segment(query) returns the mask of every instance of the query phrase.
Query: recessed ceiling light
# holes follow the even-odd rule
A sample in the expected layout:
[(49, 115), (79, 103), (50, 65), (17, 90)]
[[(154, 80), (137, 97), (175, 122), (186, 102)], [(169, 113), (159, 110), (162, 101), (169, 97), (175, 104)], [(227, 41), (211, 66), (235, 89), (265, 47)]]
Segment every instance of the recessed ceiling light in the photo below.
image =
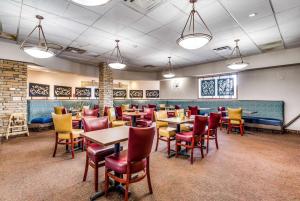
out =
[(250, 19), (251, 18), (256, 16), (258, 14), (256, 13), (252, 13), (250, 14), (249, 15)]
[(73, 2), (86, 6), (96, 6), (103, 5), (109, 2), (111, 0), (72, 0)]

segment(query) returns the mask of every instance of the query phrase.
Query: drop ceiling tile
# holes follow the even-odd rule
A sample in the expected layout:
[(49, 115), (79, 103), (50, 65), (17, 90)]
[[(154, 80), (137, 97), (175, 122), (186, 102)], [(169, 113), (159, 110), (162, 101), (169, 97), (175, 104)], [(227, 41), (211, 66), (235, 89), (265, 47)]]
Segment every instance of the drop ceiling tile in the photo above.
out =
[(291, 38), (296, 37), (300, 35), (300, 7), (297, 7), (287, 11), (276, 14), (278, 21), (279, 27), (283, 36), (284, 40), (286, 38)]
[(133, 24), (131, 26), (136, 29), (144, 33), (147, 33), (156, 29), (160, 27), (162, 25), (157, 21), (152, 19), (149, 17), (145, 16)]
[(126, 26), (122, 24), (112, 20), (108, 19), (101, 18), (101, 19), (96, 22), (93, 26), (94, 27), (110, 33), (115, 35), (116, 34), (118, 33), (126, 27)]
[(64, 12), (70, 4), (69, 1), (65, 0), (24, 0), (24, 5), (27, 5), (34, 8), (54, 14), (62, 16)]
[(272, 0), (272, 1), (274, 8), (275, 12), (277, 13), (285, 11), (293, 8), (298, 7), (300, 6), (300, 1), (298, 0)]
[(258, 31), (250, 33), (249, 32), (250, 37), (254, 40), (256, 44), (261, 45), (268, 43), (276, 42), (281, 40), (280, 34), (279, 34), (277, 26), (273, 26), (273, 27), (268, 28)]
[(126, 28), (125, 28), (116, 34), (119, 36), (123, 37), (127, 39), (131, 39), (133, 40), (137, 37), (143, 36), (145, 34), (141, 32), (132, 28), (128, 27)]
[(149, 16), (155, 20), (161, 23), (162, 24), (166, 24), (176, 19), (177, 19), (178, 15), (182, 12), (173, 5), (169, 3), (165, 3), (160, 6), (154, 9), (146, 15)]

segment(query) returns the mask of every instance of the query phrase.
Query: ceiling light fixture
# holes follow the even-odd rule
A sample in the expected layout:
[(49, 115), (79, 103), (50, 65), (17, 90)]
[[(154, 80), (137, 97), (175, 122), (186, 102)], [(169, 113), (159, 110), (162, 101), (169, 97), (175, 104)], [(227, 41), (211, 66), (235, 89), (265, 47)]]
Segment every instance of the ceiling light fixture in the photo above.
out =
[[(200, 15), (196, 9), (195, 11), (195, 2), (197, 2), (197, 0), (190, 0), (190, 3), (192, 3), (192, 9), (187, 20), (180, 37), (177, 41), (178, 45), (186, 49), (197, 49), (202, 47), (208, 43), (212, 38), (212, 34)], [(204, 28), (204, 32), (195, 32), (195, 15), (199, 17), (201, 22), (202, 23)]]
[(168, 57), (169, 61), (168, 62), (168, 71), (163, 74), (163, 77), (167, 78), (171, 78), (175, 77), (175, 73), (173, 72), (173, 68), (171, 62), (171, 57)]
[(235, 41), (236, 45), (233, 50), (231, 54), (231, 56), (236, 55), (239, 59), (239, 60), (227, 65), (228, 68), (235, 70), (239, 70), (244, 68), (248, 66), (250, 64), (246, 62), (244, 62), (243, 57), (240, 51), (240, 49), (238, 45), (239, 39), (236, 39)]
[(249, 15), (250, 19), (251, 18), (256, 16), (258, 14), (256, 13), (252, 13), (250, 14)]
[[(47, 41), (45, 37), (43, 29), (41, 25), (41, 20), (45, 19), (41, 16), (36, 14), (36, 18), (39, 20), (39, 24), (35, 26), (35, 27), (29, 34), (22, 43), (20, 47), (20, 48), (24, 50), (24, 52), (33, 57), (38, 58), (47, 58), (51, 57), (55, 55), (52, 51), (49, 50)], [(26, 43), (27, 41), (36, 29), (38, 29), (38, 44), (34, 46), (30, 45), (26, 45)]]
[(80, 4), (86, 6), (98, 6), (103, 5), (109, 2), (110, 1), (112, 0), (71, 0), (74, 2), (78, 4)]
[[(122, 69), (126, 67), (126, 64), (124, 64), (122, 54), (121, 56), (121, 52), (118, 44), (120, 41), (121, 40), (115, 40), (116, 42), (116, 46), (113, 50), (110, 56), (108, 64), (109, 66), (110, 67), (114, 69), (118, 69), (118, 70)], [(116, 50), (116, 57), (114, 58), (113, 59), (113, 55)]]

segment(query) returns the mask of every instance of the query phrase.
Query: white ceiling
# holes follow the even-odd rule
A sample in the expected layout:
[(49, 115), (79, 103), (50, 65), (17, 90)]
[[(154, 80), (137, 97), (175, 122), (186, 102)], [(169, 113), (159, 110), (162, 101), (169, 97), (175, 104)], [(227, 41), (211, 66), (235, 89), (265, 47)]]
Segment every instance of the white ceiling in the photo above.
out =
[[(196, 7), (213, 34), (213, 40), (203, 48), (196, 50), (185, 50), (175, 43), (180, 34), (191, 8), (188, 0), (162, 0), (161, 4), (148, 11), (135, 9), (129, 6), (130, 2), (121, 0), (113, 0), (104, 6), (86, 7), (75, 4), (68, 0), (0, 0), (0, 20), (4, 32), (18, 34), (18, 42), (21, 42), (37, 23), (34, 15), (39, 14), (45, 17), (42, 23), (47, 40), (52, 43), (61, 44), (64, 48), (71, 46), (87, 50), (87, 52), (81, 55), (61, 51), (57, 56), (85, 63), (96, 64), (107, 59), (115, 45), (114, 39), (121, 39), (120, 45), (121, 51), (128, 65), (128, 69), (143, 70), (151, 70), (151, 68), (142, 67), (148, 65), (159, 66), (153, 70), (158, 70), (167, 65), (167, 56), (172, 56), (173, 67), (180, 67), (220, 60), (224, 59), (224, 55), (216, 54), (212, 49), (224, 46), (234, 47), (234, 39), (239, 38), (241, 51), (245, 55), (260, 54), (262, 45), (283, 40), (284, 49), (300, 46), (300, 0), (198, 0)], [(255, 17), (251, 18), (247, 15), (251, 13), (258, 13)]]

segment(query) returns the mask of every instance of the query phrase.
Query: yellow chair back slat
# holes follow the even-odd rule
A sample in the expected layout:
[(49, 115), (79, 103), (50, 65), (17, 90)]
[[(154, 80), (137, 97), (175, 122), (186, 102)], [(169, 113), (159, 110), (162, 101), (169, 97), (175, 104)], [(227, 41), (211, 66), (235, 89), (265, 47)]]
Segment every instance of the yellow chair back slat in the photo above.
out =
[(55, 131), (59, 133), (62, 132), (72, 132), (72, 114), (56, 114), (52, 113), (52, 115)]
[(241, 120), (242, 118), (242, 108), (228, 108), (228, 118), (230, 119), (237, 120)]
[(64, 108), (63, 106), (57, 106), (55, 107), (54, 108), (54, 113), (56, 114), (61, 115)]

